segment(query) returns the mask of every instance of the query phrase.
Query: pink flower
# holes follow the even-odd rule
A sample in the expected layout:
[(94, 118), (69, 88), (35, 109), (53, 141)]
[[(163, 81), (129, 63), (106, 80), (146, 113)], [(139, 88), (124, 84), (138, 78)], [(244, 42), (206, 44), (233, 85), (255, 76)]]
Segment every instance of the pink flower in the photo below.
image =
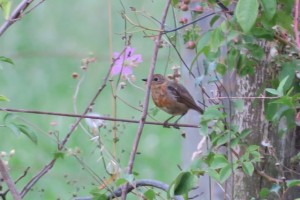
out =
[(117, 75), (121, 73), (122, 76), (126, 76), (133, 74), (133, 67), (137, 67), (139, 62), (140, 63), (143, 62), (141, 54), (134, 54), (135, 49), (129, 46), (128, 46), (122, 55), (119, 54), (121, 53), (116, 52), (114, 53), (113, 58), (116, 59), (111, 71), (111, 74), (112, 76)]

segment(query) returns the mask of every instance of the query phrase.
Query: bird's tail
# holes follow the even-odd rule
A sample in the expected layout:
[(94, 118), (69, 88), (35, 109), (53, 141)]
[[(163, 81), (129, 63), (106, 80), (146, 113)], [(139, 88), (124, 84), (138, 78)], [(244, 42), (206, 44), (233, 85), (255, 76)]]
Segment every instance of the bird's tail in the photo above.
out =
[(204, 110), (197, 105), (195, 105), (193, 109), (197, 111), (201, 114), (205, 113), (204, 112)]

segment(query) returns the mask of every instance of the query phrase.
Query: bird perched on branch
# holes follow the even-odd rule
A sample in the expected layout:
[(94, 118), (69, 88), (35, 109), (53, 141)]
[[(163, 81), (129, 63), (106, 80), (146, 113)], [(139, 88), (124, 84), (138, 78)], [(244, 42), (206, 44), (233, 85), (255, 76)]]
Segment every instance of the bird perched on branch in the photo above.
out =
[[(201, 114), (203, 114), (203, 109), (198, 106), (191, 95), (185, 87), (181, 84), (174, 81), (169, 80), (161, 74), (154, 74), (151, 81), (151, 88), (152, 98), (154, 102), (157, 107), (172, 115), (171, 117), (167, 119), (164, 123), (164, 127), (171, 127), (168, 125), (168, 121), (177, 115), (182, 115), (174, 122), (174, 128), (180, 129), (177, 123), (187, 112), (190, 108), (197, 111)], [(141, 79), (144, 81), (149, 81), (146, 79)]]

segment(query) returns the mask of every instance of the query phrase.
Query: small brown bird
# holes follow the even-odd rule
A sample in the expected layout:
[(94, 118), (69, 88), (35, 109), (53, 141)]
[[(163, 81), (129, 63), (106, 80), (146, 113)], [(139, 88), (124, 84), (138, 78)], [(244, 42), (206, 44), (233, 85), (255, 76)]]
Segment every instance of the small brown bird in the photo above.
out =
[[(151, 88), (152, 98), (154, 102), (157, 107), (172, 115), (171, 117), (167, 119), (164, 123), (164, 127), (171, 127), (168, 125), (168, 121), (177, 115), (182, 115), (174, 122), (174, 128), (180, 129), (177, 123), (187, 112), (190, 108), (197, 111), (201, 114), (203, 114), (203, 109), (198, 106), (191, 95), (186, 88), (182, 85), (176, 82), (169, 80), (160, 74), (154, 74), (151, 83)], [(147, 79), (142, 79), (143, 81), (147, 81)]]

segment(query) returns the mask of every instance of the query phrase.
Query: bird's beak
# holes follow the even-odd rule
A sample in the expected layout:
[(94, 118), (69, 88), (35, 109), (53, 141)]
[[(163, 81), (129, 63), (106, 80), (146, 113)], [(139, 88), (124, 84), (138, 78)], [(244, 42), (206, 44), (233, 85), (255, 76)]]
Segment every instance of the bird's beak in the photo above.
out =
[(143, 79), (141, 80), (147, 82), (147, 81), (146, 77), (145, 79)]

